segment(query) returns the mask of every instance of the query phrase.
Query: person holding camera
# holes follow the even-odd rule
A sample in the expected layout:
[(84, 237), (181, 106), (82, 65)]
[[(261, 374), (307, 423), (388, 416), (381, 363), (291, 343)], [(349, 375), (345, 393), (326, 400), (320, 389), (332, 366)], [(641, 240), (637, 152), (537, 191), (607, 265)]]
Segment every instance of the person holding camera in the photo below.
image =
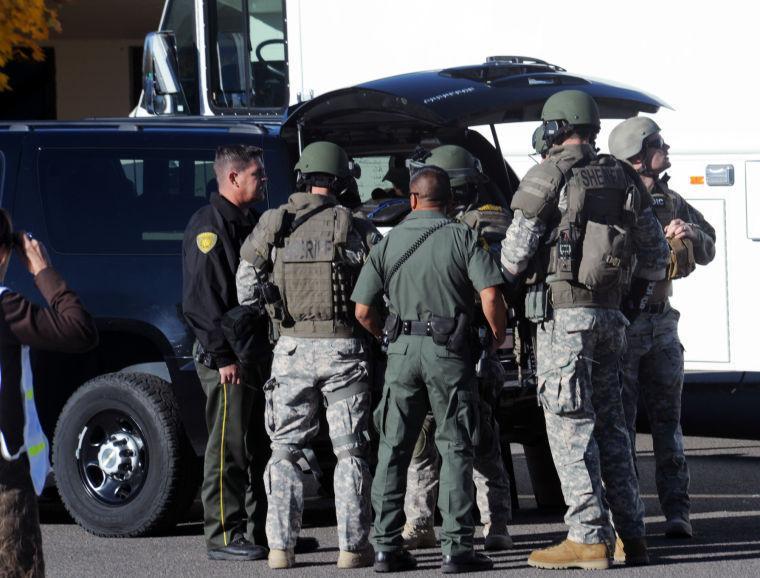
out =
[[(34, 391), (29, 358), (29, 348), (75, 353), (87, 351), (97, 345), (98, 335), (94, 321), (84, 308), (76, 295), (51, 266), (44, 246), (27, 233), (13, 233), (10, 218), (5, 210), (0, 209), (0, 455), (0, 576), (45, 576), (36, 495), (42, 492), (49, 467), (49, 445), (40, 425), (34, 401), (35, 393), (45, 395)], [(49, 305), (46, 309), (39, 307), (22, 295), (2, 286), (14, 248), (34, 279), (35, 284)]]

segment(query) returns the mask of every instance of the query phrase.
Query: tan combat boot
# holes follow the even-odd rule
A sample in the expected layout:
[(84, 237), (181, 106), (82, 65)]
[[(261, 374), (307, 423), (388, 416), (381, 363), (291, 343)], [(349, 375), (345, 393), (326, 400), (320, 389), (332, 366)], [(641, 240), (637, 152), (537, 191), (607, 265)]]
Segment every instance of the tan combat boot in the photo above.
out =
[(559, 544), (543, 549), (533, 551), (529, 556), (528, 564), (534, 567), (546, 569), (567, 569), (571, 568), (592, 569), (607, 569), (610, 565), (608, 548), (606, 543), (594, 544), (582, 544), (567, 539)]
[(366, 567), (374, 565), (374, 551), (371, 545), (367, 545), (364, 549), (357, 551), (340, 551), (337, 566), (340, 569), (349, 569)]
[(485, 524), (483, 528), (484, 542), (484, 549), (488, 551), (507, 550), (513, 548), (513, 541), (507, 529), (506, 525), (499, 524), (495, 525), (491, 524)]
[(293, 550), (284, 550), (270, 549), (268, 557), (268, 564), (271, 569), (285, 569), (293, 567), (295, 563), (295, 556)]
[(623, 563), (629, 566), (646, 565), (649, 563), (646, 541), (644, 538), (629, 538), (623, 539), (618, 536), (615, 545), (614, 558), (615, 562)]
[(429, 548), (433, 548), (437, 545), (435, 532), (431, 521), (431, 525), (413, 526), (406, 524), (403, 530), (402, 535), (404, 541), (404, 545), (408, 550), (412, 550)]

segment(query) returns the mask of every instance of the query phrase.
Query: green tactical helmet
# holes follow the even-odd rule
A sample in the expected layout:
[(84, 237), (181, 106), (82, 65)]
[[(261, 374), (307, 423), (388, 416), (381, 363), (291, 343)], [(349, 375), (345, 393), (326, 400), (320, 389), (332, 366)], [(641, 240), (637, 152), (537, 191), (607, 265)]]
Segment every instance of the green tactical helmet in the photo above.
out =
[(310, 143), (303, 150), (299, 159), (294, 168), (295, 171), (299, 171), (303, 174), (316, 173), (322, 173), (331, 175), (340, 178), (348, 178), (351, 174), (348, 156), (344, 150), (336, 144), (324, 141)]
[(413, 172), (426, 165), (434, 165), (446, 171), (449, 176), (452, 188), (461, 187), (469, 183), (479, 183), (483, 181), (483, 173), (480, 161), (463, 147), (456, 145), (441, 145), (432, 150), (430, 155), (423, 162), (411, 162), (410, 167)]
[(593, 98), (585, 92), (577, 90), (566, 90), (555, 93), (547, 99), (542, 110), (541, 117), (543, 121), (564, 121), (573, 126), (583, 126), (587, 125), (599, 129), (600, 125), (600, 115), (598, 107)]
[(642, 150), (644, 141), (650, 136), (658, 134), (661, 129), (651, 118), (643, 117), (633, 117), (626, 120), (619, 124), (611, 131), (608, 142), (610, 154), (620, 159), (627, 160), (632, 158), (639, 154)]
[(544, 125), (539, 125), (534, 132), (532, 138), (532, 145), (536, 153), (543, 156), (547, 153), (550, 146), (546, 141), (544, 137)]

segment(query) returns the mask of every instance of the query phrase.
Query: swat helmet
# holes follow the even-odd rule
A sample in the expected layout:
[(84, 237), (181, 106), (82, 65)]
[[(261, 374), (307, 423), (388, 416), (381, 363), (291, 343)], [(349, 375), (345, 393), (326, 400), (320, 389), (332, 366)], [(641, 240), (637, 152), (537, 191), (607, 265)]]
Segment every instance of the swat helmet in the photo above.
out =
[(643, 117), (634, 117), (625, 120), (619, 124), (611, 131), (608, 142), (610, 154), (620, 159), (627, 160), (637, 156), (643, 151), (646, 139), (661, 132), (660, 128), (651, 118)]
[(475, 202), (478, 195), (478, 187), (487, 180), (483, 173), (482, 166), (479, 160), (463, 147), (456, 145), (440, 145), (425, 155), (418, 155), (409, 161), (411, 175), (424, 166), (436, 166), (446, 171), (449, 177), (455, 204), (462, 204), (467, 205)]
[(452, 188), (462, 187), (468, 184), (477, 184), (483, 182), (484, 178), (481, 162), (464, 148), (457, 145), (441, 145), (432, 150), (423, 160), (412, 159), (409, 165), (412, 174), (423, 166), (430, 165), (435, 165), (445, 170), (449, 176)]
[(537, 127), (532, 136), (532, 145), (536, 153), (543, 157), (545, 157), (550, 147), (550, 146), (544, 137), (544, 128), (543, 124)]
[(565, 90), (556, 93), (547, 99), (542, 110), (541, 117), (543, 121), (544, 137), (549, 145), (553, 145), (562, 137), (571, 133), (574, 129), (584, 127), (589, 128), (594, 135), (600, 128), (600, 115), (598, 107), (593, 98), (585, 92), (577, 90)]
[(326, 187), (338, 196), (351, 188), (351, 181), (360, 177), (361, 173), (359, 166), (354, 163), (343, 149), (334, 143), (322, 141), (309, 144), (304, 148), (300, 157), (294, 168), (297, 176), (297, 186), (299, 190), (308, 190), (312, 186)]

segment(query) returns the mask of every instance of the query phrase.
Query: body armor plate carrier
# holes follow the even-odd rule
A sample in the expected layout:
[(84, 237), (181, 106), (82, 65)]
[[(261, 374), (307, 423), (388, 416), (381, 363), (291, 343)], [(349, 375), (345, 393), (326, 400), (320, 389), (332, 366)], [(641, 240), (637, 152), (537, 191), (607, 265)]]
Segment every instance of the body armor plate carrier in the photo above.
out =
[(618, 161), (607, 155), (600, 155), (594, 159), (569, 166), (560, 157), (555, 164), (563, 176), (565, 187), (559, 198), (559, 210), (549, 228), (550, 234), (538, 258), (547, 264), (545, 282), (551, 286), (552, 305), (556, 308), (585, 306), (600, 307), (619, 307), (622, 292), (630, 280), (633, 250), (631, 231), (640, 210), (641, 201), (640, 192)]
[(309, 218), (283, 240), (283, 245), (277, 249), (274, 258), (274, 282), (280, 290), (284, 312), (279, 320), (279, 332), (283, 335), (303, 337), (352, 337), (354, 325), (349, 298), (358, 270), (344, 259), (344, 251), (352, 221), (350, 210), (340, 206), (333, 206)]

